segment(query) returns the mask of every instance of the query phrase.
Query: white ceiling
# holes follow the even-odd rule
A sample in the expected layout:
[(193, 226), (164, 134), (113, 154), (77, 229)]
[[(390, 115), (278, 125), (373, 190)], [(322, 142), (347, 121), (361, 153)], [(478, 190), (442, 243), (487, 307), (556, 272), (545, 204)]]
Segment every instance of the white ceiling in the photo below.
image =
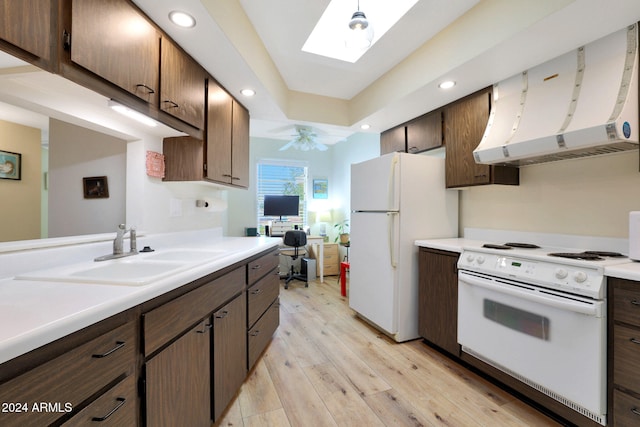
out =
[[(291, 132), (277, 132), (294, 123), (312, 124), (330, 134), (346, 135), (359, 130), (359, 124), (371, 123), (371, 132), (379, 132), (431, 110), (617, 30), (640, 19), (640, 0), (421, 0), (379, 41), (355, 65), (302, 52), (301, 47), (330, 0), (271, 0), (267, 1), (251, 0), (225, 1), (213, 0), (133, 0), (145, 12), (251, 110), (252, 135), (286, 139)], [(173, 8), (188, 11), (197, 18), (197, 26), (191, 30), (178, 29), (168, 22), (167, 15)], [(446, 78), (456, 79), (457, 85), (448, 92), (437, 89), (437, 83)], [(255, 88), (257, 95), (251, 99), (242, 99), (238, 92), (245, 87)], [(389, 0), (360, 0), (360, 9), (366, 13), (368, 2)], [(355, 12), (358, 3), (353, 0)]]
[[(297, 0), (132, 0), (250, 110), (252, 136), (290, 140), (295, 124), (312, 125), (325, 139), (321, 142), (332, 143), (360, 130), (359, 124), (368, 123), (376, 133), (408, 120), (640, 20), (640, 0), (421, 0), (355, 64), (339, 61), (302, 52), (301, 47), (330, 0), (301, 1)], [(196, 17), (197, 27), (188, 30), (175, 27), (168, 20), (168, 13), (175, 9), (187, 11)], [(454, 88), (446, 92), (437, 88), (438, 82), (449, 78), (458, 82)], [(254, 88), (258, 94), (252, 98), (243, 98), (239, 91), (246, 87)], [(360, 0), (360, 9), (366, 13), (368, 2), (390, 0)], [(0, 55), (0, 69), (7, 66)]]

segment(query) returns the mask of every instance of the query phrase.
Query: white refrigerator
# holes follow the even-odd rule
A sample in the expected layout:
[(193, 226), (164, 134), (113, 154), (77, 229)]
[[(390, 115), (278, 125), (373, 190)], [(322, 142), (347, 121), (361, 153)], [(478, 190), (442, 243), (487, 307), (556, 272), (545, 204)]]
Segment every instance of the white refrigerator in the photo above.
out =
[(405, 153), (392, 153), (351, 166), (351, 196), (349, 305), (361, 317), (399, 342), (419, 338), (418, 321), (418, 248), (413, 241), (421, 239), (458, 237), (458, 191), (445, 189), (445, 171), (443, 158)]

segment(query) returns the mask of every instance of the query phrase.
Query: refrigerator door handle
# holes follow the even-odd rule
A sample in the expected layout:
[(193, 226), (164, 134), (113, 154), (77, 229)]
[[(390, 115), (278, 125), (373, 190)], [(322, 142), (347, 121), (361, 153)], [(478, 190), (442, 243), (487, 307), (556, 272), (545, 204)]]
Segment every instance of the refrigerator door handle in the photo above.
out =
[(395, 202), (396, 202), (395, 183), (396, 171), (396, 167), (399, 159), (399, 155), (394, 155), (391, 161), (391, 165), (390, 170), (388, 184), (388, 210), (394, 210), (398, 209), (398, 207)]
[(390, 264), (392, 268), (397, 268), (397, 261), (395, 251), (395, 242), (394, 223), (396, 215), (400, 212), (387, 212), (388, 237), (388, 241), (390, 258)]

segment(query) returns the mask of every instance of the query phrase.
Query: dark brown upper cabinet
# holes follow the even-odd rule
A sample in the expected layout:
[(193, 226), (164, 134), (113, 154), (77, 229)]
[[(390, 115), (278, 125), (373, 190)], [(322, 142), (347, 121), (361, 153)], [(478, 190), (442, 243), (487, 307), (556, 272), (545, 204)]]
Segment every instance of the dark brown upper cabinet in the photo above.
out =
[(442, 119), (442, 110), (438, 110), (428, 113), (410, 121), (406, 125), (406, 144), (408, 153), (417, 153), (432, 149), (437, 148), (443, 145)]
[(56, 14), (52, 7), (52, 0), (0, 0), (0, 50), (4, 50), (21, 59), (47, 70), (51, 70), (53, 66), (53, 51), (52, 36), (56, 27)]
[(246, 188), (249, 186), (249, 112), (233, 98), (220, 86), (210, 78), (208, 85), (207, 108), (206, 157), (207, 161), (206, 176), (209, 180)]
[(132, 94), (153, 105), (158, 105), (159, 81), (160, 43), (161, 35), (149, 21), (128, 2), (120, 0), (72, 0), (72, 28), (71, 61), (92, 72)]
[(382, 132), (380, 138), (380, 154), (382, 155), (394, 152), (406, 152), (406, 129), (404, 125), (400, 125)]
[(491, 88), (487, 88), (446, 106), (443, 110), (444, 120), (444, 138), (446, 150), (446, 188), (452, 188), (491, 184), (519, 185), (519, 168), (512, 167), (477, 164), (474, 159), (473, 152), (481, 140), (488, 121), (491, 104)]
[(160, 109), (198, 129), (204, 129), (205, 105), (205, 85), (206, 75), (203, 68), (169, 39), (165, 37), (161, 40), (160, 74), (161, 78), (160, 95)]

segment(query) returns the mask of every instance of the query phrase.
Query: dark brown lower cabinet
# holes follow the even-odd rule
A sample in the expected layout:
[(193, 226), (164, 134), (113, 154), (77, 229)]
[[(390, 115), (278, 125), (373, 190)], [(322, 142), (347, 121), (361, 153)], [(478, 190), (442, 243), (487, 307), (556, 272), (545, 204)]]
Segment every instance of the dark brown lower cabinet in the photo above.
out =
[(246, 357), (247, 353), (247, 342), (245, 338), (246, 322), (246, 299), (243, 293), (222, 308), (214, 313), (213, 318), (213, 419), (217, 420), (231, 401), (239, 389), (247, 375)]
[(419, 257), (419, 332), (422, 337), (455, 356), (460, 356), (460, 346), (457, 341), (457, 305), (458, 299), (457, 276), (457, 261), (460, 253), (450, 252), (427, 248), (420, 248)]
[(210, 318), (207, 318), (167, 347), (146, 363), (146, 418), (148, 427), (165, 426), (169, 427), (180, 426), (203, 427), (211, 425), (210, 355)]
[(609, 411), (608, 424), (612, 426), (633, 426), (640, 425), (640, 282), (616, 278), (608, 278), (608, 285), (608, 383)]

